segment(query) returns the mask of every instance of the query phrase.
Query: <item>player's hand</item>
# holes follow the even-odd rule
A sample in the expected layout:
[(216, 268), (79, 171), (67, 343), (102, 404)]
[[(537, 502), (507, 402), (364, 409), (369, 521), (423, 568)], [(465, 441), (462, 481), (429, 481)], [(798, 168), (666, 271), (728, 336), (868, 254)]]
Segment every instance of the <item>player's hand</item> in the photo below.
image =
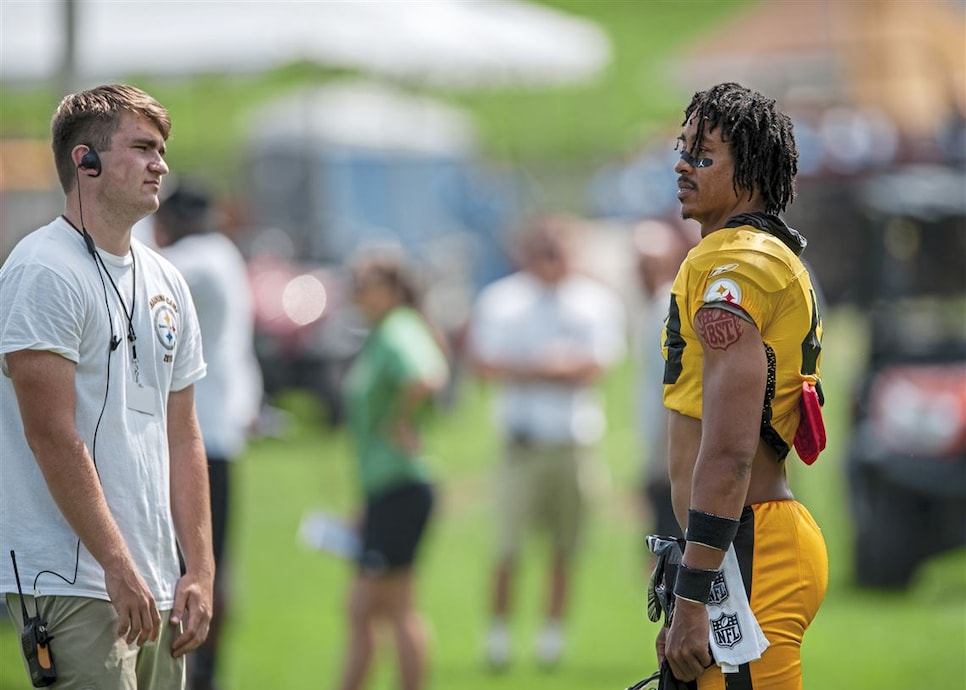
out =
[(105, 569), (105, 588), (118, 617), (117, 628), (117, 636), (125, 640), (127, 644), (136, 644), (140, 646), (149, 640), (157, 641), (160, 630), (161, 618), (156, 602), (145, 581), (129, 563), (126, 567), (109, 570)]
[(655, 646), (658, 664), (659, 668), (664, 663), (666, 652), (666, 648), (667, 628), (662, 625), (655, 641)]
[(709, 622), (705, 606), (678, 598), (675, 605), (672, 623), (666, 637), (665, 654), (674, 675), (680, 681), (688, 682), (697, 679), (713, 662), (709, 648)]
[(201, 646), (207, 637), (211, 621), (213, 606), (213, 583), (200, 581), (189, 573), (180, 578), (176, 587), (175, 600), (168, 624), (175, 626), (182, 625), (180, 634), (172, 641), (172, 657), (179, 657)]

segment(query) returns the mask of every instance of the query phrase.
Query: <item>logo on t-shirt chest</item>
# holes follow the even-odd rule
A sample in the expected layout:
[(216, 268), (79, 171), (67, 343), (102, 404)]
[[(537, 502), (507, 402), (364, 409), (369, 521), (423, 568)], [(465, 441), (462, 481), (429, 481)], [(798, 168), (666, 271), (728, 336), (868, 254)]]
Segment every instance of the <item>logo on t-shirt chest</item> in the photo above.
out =
[(164, 356), (163, 361), (169, 364), (172, 360), (172, 353), (177, 344), (180, 327), (179, 312), (177, 304), (171, 299), (163, 295), (157, 295), (149, 301), (155, 334), (160, 344), (167, 352)]

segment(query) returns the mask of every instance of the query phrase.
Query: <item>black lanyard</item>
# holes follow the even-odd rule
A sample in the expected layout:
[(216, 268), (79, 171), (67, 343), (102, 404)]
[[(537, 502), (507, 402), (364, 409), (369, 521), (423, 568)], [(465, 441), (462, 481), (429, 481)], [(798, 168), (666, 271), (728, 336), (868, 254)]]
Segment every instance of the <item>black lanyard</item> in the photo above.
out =
[(131, 306), (129, 310), (119, 289), (99, 252), (95, 248), (92, 240), (88, 242), (89, 234), (79, 229), (68, 219), (62, 215), (65, 221), (84, 238), (93, 257), (99, 273), (103, 270), (122, 307), (122, 311), (127, 321), (127, 339), (131, 343), (132, 357), (135, 363), (135, 372), (137, 376), (136, 332), (133, 325), (134, 307), (136, 300), (137, 275), (136, 256), (132, 246), (130, 250), (132, 262), (132, 291)]

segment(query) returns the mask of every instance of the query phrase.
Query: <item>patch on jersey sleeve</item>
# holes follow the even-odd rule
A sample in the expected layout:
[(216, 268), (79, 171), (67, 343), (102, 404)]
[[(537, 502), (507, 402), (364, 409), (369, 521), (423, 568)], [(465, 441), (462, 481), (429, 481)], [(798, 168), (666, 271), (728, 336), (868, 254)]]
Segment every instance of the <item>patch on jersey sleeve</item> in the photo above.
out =
[(734, 281), (727, 278), (719, 278), (710, 285), (705, 293), (704, 298), (705, 303), (725, 302), (737, 305), (741, 305), (741, 290)]

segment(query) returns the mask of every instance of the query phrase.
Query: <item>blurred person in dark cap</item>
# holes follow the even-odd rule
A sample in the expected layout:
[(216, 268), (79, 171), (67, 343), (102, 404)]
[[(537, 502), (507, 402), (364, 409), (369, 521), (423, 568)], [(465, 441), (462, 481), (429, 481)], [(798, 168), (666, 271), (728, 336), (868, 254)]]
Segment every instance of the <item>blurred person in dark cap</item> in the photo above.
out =
[(632, 240), (636, 261), (636, 277), (641, 299), (634, 331), (637, 371), (636, 400), (638, 441), (641, 445), (641, 503), (650, 531), (665, 536), (683, 536), (673, 512), (668, 464), (667, 414), (663, 402), (663, 381), (664, 361), (661, 349), (661, 336), (668, 307), (673, 279), (688, 250), (694, 243), (692, 237), (663, 219), (644, 219), (632, 227)]
[(204, 353), (208, 366), (208, 376), (196, 385), (195, 400), (199, 422), (208, 459), (214, 552), (216, 567), (213, 616), (207, 641), (187, 659), (189, 690), (216, 688), (218, 653), (221, 633), (229, 607), (229, 574), (225, 557), (231, 506), (231, 464), (245, 449), (248, 432), (257, 419), (262, 397), (261, 374), (254, 351), (253, 301), (243, 257), (233, 242), (216, 228), (217, 218), (211, 193), (200, 181), (176, 180), (173, 189), (164, 197), (153, 219), (154, 240), (160, 252), (180, 270), (188, 284), (201, 326)]

